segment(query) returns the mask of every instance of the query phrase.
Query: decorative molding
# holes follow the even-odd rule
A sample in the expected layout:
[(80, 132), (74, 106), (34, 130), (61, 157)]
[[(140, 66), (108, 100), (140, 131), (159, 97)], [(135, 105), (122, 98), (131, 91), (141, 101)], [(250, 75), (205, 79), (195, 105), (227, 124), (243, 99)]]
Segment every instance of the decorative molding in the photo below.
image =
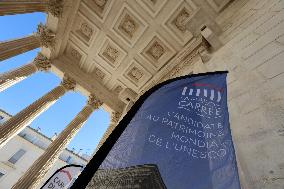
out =
[(154, 19), (156, 17), (165, 4), (166, 4), (167, 0), (136, 0), (138, 4), (139, 3)]
[(140, 16), (133, 11), (132, 10), (126, 3), (124, 3), (119, 13), (118, 14), (117, 18), (114, 22), (112, 28), (114, 32), (119, 37), (128, 45), (131, 47), (135, 46), (134, 45), (144, 32), (148, 25)]
[[(102, 44), (99, 51), (98, 56), (99, 57), (109, 65), (113, 68), (117, 68), (121, 63), (126, 56), (127, 54), (123, 49), (112, 40), (108, 37), (106, 37), (106, 38)], [(97, 61), (100, 62), (102, 61)]]
[(121, 117), (122, 113), (120, 112), (112, 112), (111, 115), (111, 122), (117, 124), (119, 121)]
[(107, 72), (109, 71), (105, 69), (105, 67), (99, 64), (95, 61), (93, 61), (93, 63), (90, 69), (93, 74), (99, 79), (101, 83), (106, 84), (111, 78), (111, 73)]
[(153, 65), (156, 70), (159, 70), (162, 66), (166, 64), (169, 59), (175, 54), (175, 50), (158, 34), (156, 32), (152, 38), (151, 38), (150, 42), (148, 42), (147, 46), (143, 49), (141, 53), (140, 53), (144, 59), (148, 61)]
[(186, 25), (187, 21), (190, 17), (191, 15), (190, 11), (189, 11), (184, 7), (178, 14), (174, 20), (172, 21), (175, 26), (183, 33), (185, 33), (186, 29)]
[[(66, 57), (76, 65), (80, 65), (80, 70), (91, 76), (94, 80), (91, 86), (84, 86), (90, 90), (94, 84), (94, 82), (98, 83), (108, 89), (110, 93), (114, 95), (119, 94), (126, 88), (130, 88), (137, 93), (144, 89), (152, 81), (152, 77), (157, 81), (156, 76), (161, 78), (164, 73), (172, 69), (176, 65), (171, 61), (176, 59), (176, 54), (185, 46), (191, 42), (191, 34), (188, 35), (187, 31), (183, 32), (177, 27), (175, 23), (183, 23), (182, 16), (184, 11), (190, 10), (194, 11), (196, 7), (192, 6), (189, 0), (184, 0), (175, 2), (164, 0), (147, 1), (155, 7), (161, 3), (166, 2), (161, 9), (158, 14), (154, 17), (147, 13), (141, 5), (147, 0), (127, 1), (129, 0), (118, 1), (114, 0), (101, 2), (91, 2), (98, 4), (95, 6), (101, 6), (105, 11), (108, 7), (107, 2), (114, 2), (111, 12), (102, 23), (91, 11), (92, 7), (88, 0), (82, 0), (74, 18), (70, 36), (67, 43), (70, 47), (70, 51), (66, 49)], [(178, 31), (177, 33), (168, 26), (162, 26), (162, 23), (167, 22)], [(71, 49), (75, 49), (78, 52), (72, 52), (73, 56), (71, 56)], [(165, 27), (167, 27), (172, 32), (165, 31)], [(167, 16), (174, 16), (170, 20)], [(72, 57), (77, 54), (77, 59)], [(167, 66), (170, 64), (174, 65), (171, 67)], [(83, 35), (78, 35), (78, 31)], [(118, 79), (122, 83), (117, 83)]]
[(97, 109), (104, 103), (102, 102), (93, 94), (91, 94), (88, 99), (87, 104), (90, 105), (93, 109)]
[(123, 18), (118, 27), (119, 30), (121, 31), (131, 39), (134, 35), (135, 32), (137, 31), (139, 26), (137, 22), (126, 13)]
[(108, 0), (93, 0), (94, 2), (97, 6), (97, 8), (98, 6), (100, 10), (101, 9), (103, 11)]
[(98, 77), (99, 78), (102, 80), (104, 80), (104, 79), (106, 75), (103, 71), (96, 67), (93, 69), (93, 73), (95, 73)]
[(41, 46), (43, 46), (47, 48), (49, 47), (52, 48), (55, 46), (55, 34), (44, 25), (41, 23), (40, 23), (37, 28), (37, 32), (36, 34), (39, 38)]
[(181, 76), (182, 72), (186, 66), (187, 67), (190, 66), (194, 63), (195, 57), (199, 56), (202, 60), (202, 55), (204, 52), (208, 52), (208, 46), (205, 41), (204, 41), (201, 36), (201, 40), (202, 42), (197, 46), (177, 65), (168, 73), (158, 82), (166, 81), (166, 80), (180, 76)]
[(148, 54), (156, 60), (160, 60), (158, 59), (165, 53), (165, 49), (164, 48), (161, 44), (156, 41), (155, 41), (146, 52)]
[(75, 49), (71, 49), (70, 53), (72, 57), (76, 59), (78, 61), (80, 61), (82, 57), (82, 55)]
[(64, 75), (62, 82), (61, 80), (61, 85), (67, 90), (74, 90), (76, 85), (76, 84), (75, 80), (68, 76), (69, 75)]
[(122, 86), (118, 85), (112, 90), (117, 94), (119, 94), (124, 88)]
[[(114, 93), (106, 87), (106, 85), (99, 80), (92, 71), (86, 73), (79, 67), (78, 63), (75, 62), (71, 59), (66, 56), (62, 56), (52, 60), (52, 65), (58, 69), (59, 73), (63, 73), (67, 74), (75, 80), (79, 84), (76, 88), (76, 90), (80, 90), (83, 94), (87, 94), (91, 93), (96, 95), (100, 100), (104, 102), (105, 105), (112, 109), (116, 111), (120, 111), (124, 108), (125, 104), (119, 100), (117, 95), (114, 95)], [(92, 66), (100, 66), (93, 61), (89, 64)]]
[(180, 1), (176, 8), (175, 7), (171, 13), (170, 13), (168, 17), (162, 25), (181, 45), (185, 45), (193, 36), (186, 28), (187, 23), (191, 18), (196, 10), (196, 7), (194, 3), (190, 1), (192, 3), (188, 4), (190, 3), (184, 1)]
[(99, 28), (94, 24), (90, 20), (90, 19), (86, 17), (83, 13), (79, 11), (77, 14), (78, 15), (75, 20), (73, 24), (72, 34), (86, 45), (89, 46), (90, 46), (92, 42), (95, 38), (99, 32)]
[(87, 57), (87, 54), (76, 45), (70, 40), (69, 41), (66, 48), (65, 53), (71, 60), (77, 63), (81, 66), (82, 66), (84, 62)]
[(80, 31), (89, 41), (93, 33), (93, 30), (87, 23), (83, 22), (80, 27)]
[(133, 84), (134, 84), (135, 87), (139, 89), (141, 87), (153, 76), (143, 67), (135, 60), (133, 60), (128, 67), (124, 72), (123, 76)]
[(48, 71), (51, 67), (51, 61), (45, 56), (41, 53), (39, 52), (33, 61), (33, 62), (37, 68), (38, 70), (43, 71)]
[(106, 48), (103, 52), (102, 55), (103, 53), (104, 57), (106, 57), (110, 62), (115, 63), (117, 59), (119, 56), (119, 51), (113, 47), (108, 44)]
[(124, 83), (117, 79), (115, 79), (115, 82), (112, 88), (111, 89), (115, 94), (119, 95), (126, 87), (126, 85)]
[[(140, 96), (152, 86), (167, 79), (172, 77), (166, 77), (168, 76), (172, 73), (170, 72), (175, 69), (177, 65), (182, 65), (184, 61), (188, 60), (188, 62), (185, 66), (189, 65), (190, 66), (193, 61), (196, 60), (196, 59), (193, 60), (192, 53), (201, 46), (203, 46), (204, 42), (203, 38), (200, 36), (197, 38), (195, 38), (192, 40), (181, 49), (174, 57), (169, 60), (167, 64), (163, 66), (159, 72), (156, 72), (156, 73), (144, 86), (140, 88), (139, 93)], [(184, 67), (180, 66), (182, 67), (180, 68), (184, 70)]]
[(115, 0), (84, 0), (83, 6), (87, 7), (87, 9), (91, 10), (92, 13), (102, 22), (104, 22), (109, 12), (114, 1)]
[(48, 4), (47, 8), (48, 12), (50, 12), (53, 16), (58, 17), (60, 17), (62, 15), (63, 9), (64, 3), (63, 5), (63, 0), (48, 0)]
[(206, 0), (209, 4), (216, 12), (220, 12), (231, 0)]
[(138, 68), (134, 66), (127, 74), (130, 78), (136, 82), (140, 82), (139, 81), (143, 76), (144, 75), (142, 70), (141, 70)]

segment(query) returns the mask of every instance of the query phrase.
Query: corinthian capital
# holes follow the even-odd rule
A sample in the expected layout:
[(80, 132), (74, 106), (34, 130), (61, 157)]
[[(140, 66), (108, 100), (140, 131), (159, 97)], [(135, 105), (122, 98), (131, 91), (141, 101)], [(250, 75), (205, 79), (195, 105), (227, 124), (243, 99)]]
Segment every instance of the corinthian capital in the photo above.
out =
[(76, 83), (74, 79), (70, 78), (70, 77), (65, 75), (61, 83), (62, 86), (67, 90), (74, 90), (74, 89), (76, 85)]
[(50, 12), (53, 16), (57, 17), (60, 17), (62, 15), (63, 9), (63, 0), (49, 0), (48, 3), (47, 9), (49, 13)]
[(91, 94), (89, 97), (88, 102), (87, 101), (88, 105), (89, 105), (93, 107), (93, 109), (97, 109), (103, 104), (95, 95)]
[(51, 62), (47, 57), (40, 53), (38, 53), (33, 62), (34, 63), (38, 70), (43, 71), (48, 71), (51, 67)]
[(55, 34), (44, 25), (41, 23), (40, 23), (37, 28), (37, 32), (36, 34), (39, 38), (41, 45), (41, 46), (48, 47), (46, 48), (50, 47), (54, 47), (55, 43)]
[(111, 117), (111, 122), (115, 123), (119, 123), (118, 122), (121, 116), (121, 113), (119, 112), (112, 112)]

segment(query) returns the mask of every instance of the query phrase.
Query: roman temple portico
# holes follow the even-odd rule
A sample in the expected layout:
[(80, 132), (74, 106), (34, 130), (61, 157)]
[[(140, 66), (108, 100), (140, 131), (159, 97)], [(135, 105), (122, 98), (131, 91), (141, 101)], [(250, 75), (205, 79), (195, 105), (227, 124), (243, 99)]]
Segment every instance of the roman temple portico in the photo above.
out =
[(0, 61), (40, 47), (40, 51), (33, 61), (23, 66), (0, 75), (0, 92), (39, 71), (52, 72), (63, 80), (61, 84), (19, 112), (0, 127), (0, 148), (22, 130), (38, 116), (69, 91), (76, 91), (88, 98), (86, 105), (67, 126), (13, 188), (37, 188), (43, 176), (93, 112), (101, 106), (111, 115), (111, 122), (98, 147), (102, 145), (119, 121), (143, 93), (156, 84), (169, 79), (184, 75), (211, 71), (228, 70), (228, 98), (231, 128), (237, 155), (239, 171), (243, 188), (281, 188), (284, 183), (283, 137), (284, 87), (284, 68), (283, 64), (284, 52), (284, 0), (133, 0), (76, 0), (72, 1), (62, 0), (2, 0), (0, 4), (0, 16), (37, 12), (47, 12), (46, 25), (40, 24), (34, 34), (18, 39), (10, 39), (0, 43)]

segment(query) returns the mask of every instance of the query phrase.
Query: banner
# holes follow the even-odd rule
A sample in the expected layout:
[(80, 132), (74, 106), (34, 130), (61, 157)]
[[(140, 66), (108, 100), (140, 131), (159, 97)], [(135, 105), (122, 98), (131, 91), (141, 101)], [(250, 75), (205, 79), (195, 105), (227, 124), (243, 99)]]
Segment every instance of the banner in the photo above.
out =
[(77, 177), (82, 170), (83, 166), (71, 164), (63, 167), (57, 170), (45, 183), (41, 188), (42, 189), (66, 189), (73, 180), (73, 179)]
[(88, 185), (87, 188), (112, 188), (179, 189), (240, 189), (239, 179), (236, 162), (235, 153), (229, 126), (229, 118), (227, 104), (227, 93), (226, 78), (227, 72), (213, 72), (215, 73), (200, 74), (181, 77), (160, 84), (143, 95), (122, 120), (98, 152), (93, 158), (71, 188), (76, 188)]

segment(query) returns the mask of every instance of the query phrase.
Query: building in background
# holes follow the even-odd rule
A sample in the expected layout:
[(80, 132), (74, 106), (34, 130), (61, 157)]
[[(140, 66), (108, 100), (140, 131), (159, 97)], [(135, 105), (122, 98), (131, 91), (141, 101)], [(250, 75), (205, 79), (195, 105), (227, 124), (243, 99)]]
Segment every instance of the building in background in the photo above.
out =
[[(52, 139), (44, 135), (38, 131), (28, 126), (16, 136), (11, 140), (2, 148), (0, 150), (0, 189), (6, 189), (11, 188), (26, 171), (36, 160), (38, 158), (43, 154), (45, 150), (52, 141)], [(43, 180), (42, 184), (58, 169), (66, 165), (71, 164), (75, 164), (85, 166), (90, 158), (89, 156), (85, 154), (81, 156), (67, 149), (65, 149), (61, 154), (55, 163), (48, 172)], [(11, 115), (4, 111), (0, 109), (0, 125), (11, 117)]]

